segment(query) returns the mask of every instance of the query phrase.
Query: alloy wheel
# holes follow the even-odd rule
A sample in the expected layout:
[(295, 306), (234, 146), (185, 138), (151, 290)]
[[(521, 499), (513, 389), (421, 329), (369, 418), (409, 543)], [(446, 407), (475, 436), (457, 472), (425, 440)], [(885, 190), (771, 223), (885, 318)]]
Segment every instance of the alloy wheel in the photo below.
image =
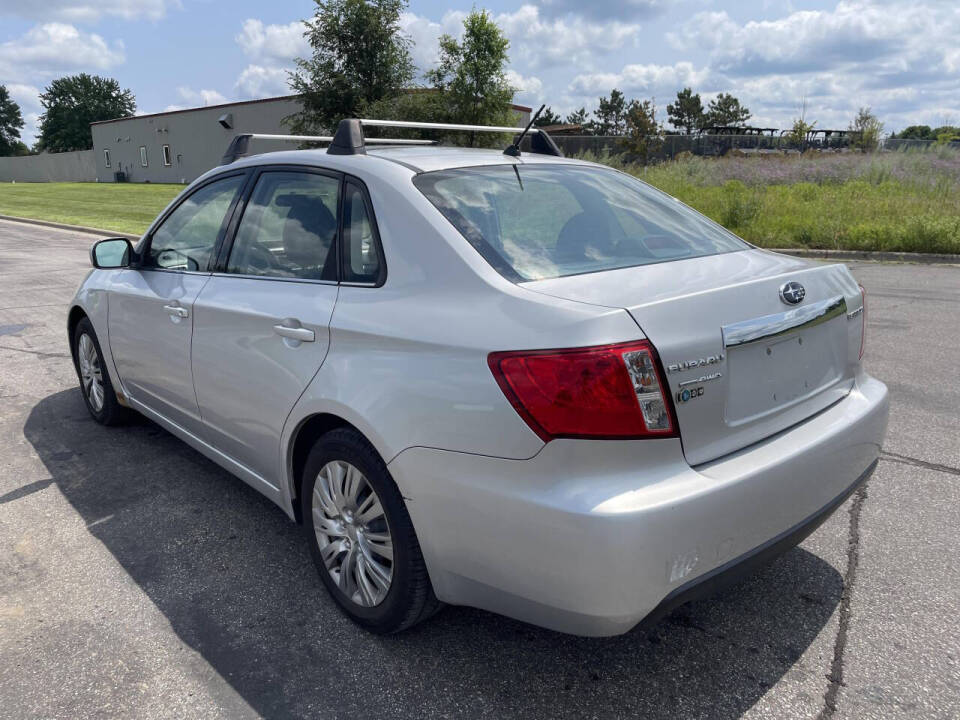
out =
[(315, 534), (324, 564), (334, 582), (348, 599), (362, 607), (373, 607), (382, 602), (389, 591), (393, 576), (393, 543), (383, 506), (374, 489), (361, 471), (347, 461), (333, 460), (323, 466), (316, 479), (311, 504)]
[(89, 334), (83, 333), (79, 339), (77, 352), (83, 391), (95, 412), (100, 413), (104, 407), (105, 395), (100, 359), (95, 345)]

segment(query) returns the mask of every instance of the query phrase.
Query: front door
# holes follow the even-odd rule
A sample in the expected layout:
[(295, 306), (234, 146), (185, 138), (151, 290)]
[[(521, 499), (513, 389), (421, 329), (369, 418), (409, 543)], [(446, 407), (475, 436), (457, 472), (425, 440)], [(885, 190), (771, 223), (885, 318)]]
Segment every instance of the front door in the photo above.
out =
[(208, 264), (226, 225), (228, 215), (239, 194), (245, 175), (235, 174), (201, 186), (172, 210), (153, 231), (143, 247), (140, 266), (117, 273), (111, 284), (108, 313), (109, 340), (112, 354), (126, 393), (137, 404), (141, 404), (192, 432), (201, 428), (193, 382), (190, 356), (194, 304), (201, 290), (210, 278)]
[(304, 169), (264, 169), (256, 179), (240, 219), (227, 260), (203, 288), (195, 304), (193, 354), (193, 375), (206, 435), (216, 447), (276, 489), (280, 470), (280, 438), (286, 417), (323, 362), (329, 346), (329, 322), (337, 297), (337, 223), (341, 178), (336, 174)]

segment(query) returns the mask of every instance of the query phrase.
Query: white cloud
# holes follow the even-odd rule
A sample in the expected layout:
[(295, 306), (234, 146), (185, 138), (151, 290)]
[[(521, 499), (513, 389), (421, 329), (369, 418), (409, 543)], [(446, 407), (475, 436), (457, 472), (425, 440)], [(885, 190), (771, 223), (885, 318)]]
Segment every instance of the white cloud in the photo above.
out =
[(809, 112), (821, 127), (845, 127), (860, 105), (869, 105), (888, 121), (888, 129), (902, 128), (906, 124), (936, 121), (930, 117), (931, 108), (958, 108), (956, 72), (960, 71), (960, 52), (956, 49), (960, 28), (960, 14), (955, 3), (917, 0), (842, 0), (830, 9), (811, 11), (787, 10), (782, 17), (768, 20), (737, 22), (725, 11), (700, 12), (668, 38), (675, 49), (707, 51), (711, 72), (711, 88), (733, 92), (773, 125), (789, 124), (802, 97), (807, 97)]
[(12, 100), (19, 105), (24, 122), (24, 126), (20, 131), (22, 141), (31, 146), (39, 130), (39, 118), (42, 112), (42, 107), (39, 100), (40, 88), (30, 85), (9, 82), (6, 86)]
[(304, 36), (305, 27), (302, 22), (296, 21), (286, 24), (265, 24), (257, 19), (247, 19), (242, 26), (241, 32), (234, 39), (250, 62), (237, 78), (235, 88), (242, 97), (257, 98), (289, 94), (288, 73), (294, 66), (294, 59), (309, 57), (311, 53), (309, 44)]
[(168, 9), (181, 7), (180, 0), (101, 0), (97, 2), (84, 2), (77, 0), (0, 0), (0, 13), (34, 19), (89, 23), (98, 20), (104, 16), (115, 16), (130, 20), (143, 17), (154, 20), (164, 17)]
[[(574, 16), (546, 17), (536, 5), (525, 4), (513, 12), (495, 14), (493, 18), (510, 42), (508, 53), (514, 71), (518, 64), (530, 70), (550, 65), (572, 65), (587, 66), (595, 64), (596, 59), (634, 42), (638, 37), (640, 25), (621, 21), (603, 21), (597, 22)], [(412, 50), (413, 59), (421, 71), (429, 69), (437, 62), (438, 39), (441, 34), (448, 34), (458, 38), (462, 35), (465, 11), (447, 11), (439, 22), (406, 11), (401, 18), (401, 28), (414, 43)]]
[(636, 17), (649, 17), (657, 14), (664, 10), (667, 3), (663, 0), (602, 0), (598, 2), (583, 2), (583, 0), (540, 0), (539, 5), (546, 15), (577, 15), (595, 18), (612, 19), (620, 19)]
[(677, 89), (686, 86), (703, 86), (708, 80), (710, 76), (708, 69), (698, 70), (689, 62), (680, 62), (673, 65), (633, 64), (624, 66), (619, 73), (594, 73), (580, 74), (574, 77), (568, 89), (571, 93), (593, 99), (601, 95), (605, 95), (613, 88), (620, 89), (628, 95), (637, 94), (645, 96), (669, 94), (674, 94)]
[(305, 26), (302, 22), (296, 21), (283, 25), (272, 24), (268, 25), (257, 19), (247, 19), (243, 24), (241, 32), (234, 38), (243, 51), (252, 61), (271, 61), (288, 62), (297, 57), (307, 57), (310, 53), (310, 47), (304, 35)]
[(619, 21), (595, 22), (576, 17), (544, 18), (537, 7), (532, 5), (524, 5), (514, 12), (498, 14), (494, 18), (510, 41), (510, 57), (512, 62), (521, 62), (531, 69), (559, 63), (586, 66), (594, 64), (597, 58), (635, 42), (639, 37), (640, 25)]
[(509, 84), (521, 93), (527, 93), (535, 95), (539, 95), (543, 88), (543, 83), (537, 76), (524, 76), (514, 70), (508, 70), (506, 73), (506, 78)]
[(539, 77), (533, 76), (524, 76), (514, 70), (508, 70), (505, 74), (508, 82), (515, 90), (514, 102), (536, 105), (544, 101), (543, 82)]
[(39, 99), (41, 87), (55, 77), (78, 72), (103, 72), (125, 62), (124, 46), (120, 41), (109, 44), (99, 35), (85, 32), (65, 23), (45, 23), (31, 28), (22, 36), (0, 43), (0, 84), (6, 85), (12, 97), (21, 107), (25, 125), (21, 132), (24, 142), (31, 144), (37, 133), (37, 123), (42, 110)]
[(405, 35), (412, 40), (411, 54), (414, 62), (421, 72), (431, 69), (438, 61), (439, 37), (444, 34), (459, 37), (462, 33), (462, 23), (467, 14), (461, 11), (447, 11), (439, 22), (408, 12), (401, 13), (400, 26)]
[[(216, 105), (230, 102), (225, 96), (216, 90), (208, 89), (195, 90), (188, 87), (182, 86), (177, 88), (177, 92), (180, 99), (189, 107)], [(179, 109), (180, 106), (172, 106), (167, 109)]]
[(0, 82), (45, 77), (80, 70), (106, 70), (124, 62), (125, 58), (123, 45), (118, 41), (111, 46), (99, 35), (82, 32), (72, 25), (60, 23), (48, 23), (32, 27), (24, 36), (0, 44)]
[(286, 69), (279, 67), (268, 67), (252, 64), (247, 66), (239, 76), (235, 86), (238, 91), (243, 97), (252, 98), (260, 98), (288, 94), (292, 92), (288, 85), (288, 75)]
[(878, 2), (874, 0), (851, 0), (839, 2), (833, 10), (791, 12), (780, 19), (737, 23), (724, 11), (700, 12), (670, 38), (675, 47), (683, 49), (698, 48), (710, 51), (712, 63), (716, 69), (738, 75), (765, 74), (773, 72), (792, 73), (822, 71), (847, 63), (880, 67), (887, 60), (894, 59), (902, 66), (921, 55), (929, 57), (932, 48), (948, 49), (956, 44), (949, 39), (960, 32), (960, 14), (947, 3), (931, 3), (921, 10), (913, 1)]

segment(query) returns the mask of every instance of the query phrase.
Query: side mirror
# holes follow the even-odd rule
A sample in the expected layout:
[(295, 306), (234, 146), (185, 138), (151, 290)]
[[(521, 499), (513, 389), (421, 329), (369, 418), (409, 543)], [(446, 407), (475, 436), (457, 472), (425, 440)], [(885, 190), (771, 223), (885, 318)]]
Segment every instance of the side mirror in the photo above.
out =
[(109, 238), (97, 242), (91, 247), (90, 254), (91, 264), (98, 269), (112, 269), (129, 267), (134, 253), (132, 246), (129, 240), (125, 238)]

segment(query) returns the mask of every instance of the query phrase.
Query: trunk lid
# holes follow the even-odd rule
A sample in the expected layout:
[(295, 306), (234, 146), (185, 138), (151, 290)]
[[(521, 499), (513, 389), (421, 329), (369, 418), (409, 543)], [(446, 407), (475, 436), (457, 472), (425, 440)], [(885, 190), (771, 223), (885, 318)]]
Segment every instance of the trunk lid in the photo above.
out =
[[(792, 426), (844, 397), (852, 388), (859, 359), (861, 318), (846, 316), (862, 306), (858, 285), (845, 266), (821, 264), (753, 249), (705, 257), (524, 283), (526, 289), (566, 299), (626, 309), (658, 351), (675, 406), (686, 460), (696, 466), (740, 449)], [(801, 301), (791, 305), (780, 298), (780, 288), (789, 282), (801, 283), (806, 293)]]

